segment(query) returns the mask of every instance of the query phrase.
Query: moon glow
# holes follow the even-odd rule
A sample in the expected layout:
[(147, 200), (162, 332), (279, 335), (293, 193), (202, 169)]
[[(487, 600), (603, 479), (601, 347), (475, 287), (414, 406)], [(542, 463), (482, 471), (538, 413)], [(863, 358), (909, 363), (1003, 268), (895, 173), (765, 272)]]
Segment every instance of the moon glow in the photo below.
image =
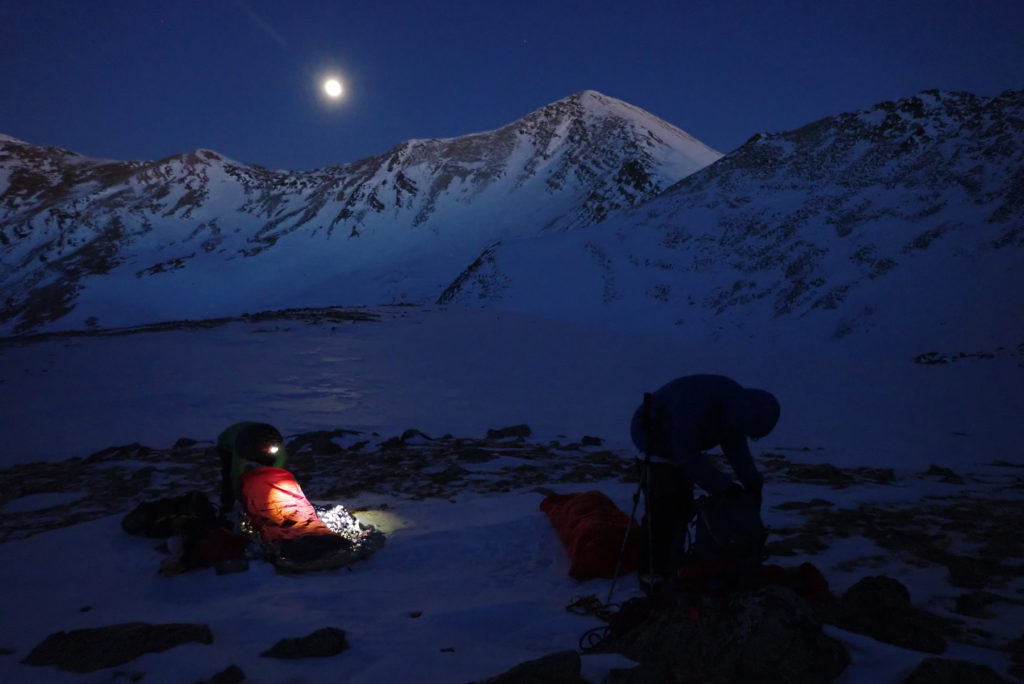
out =
[(343, 92), (343, 88), (341, 82), (335, 78), (329, 78), (323, 82), (323, 90), (327, 96), (333, 99), (339, 98)]

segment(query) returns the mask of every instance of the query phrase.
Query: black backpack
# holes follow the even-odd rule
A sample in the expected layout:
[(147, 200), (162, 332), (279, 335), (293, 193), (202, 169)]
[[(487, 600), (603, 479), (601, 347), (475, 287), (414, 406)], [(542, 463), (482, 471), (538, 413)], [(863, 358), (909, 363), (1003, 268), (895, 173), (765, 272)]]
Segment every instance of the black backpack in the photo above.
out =
[(154, 537), (168, 537), (178, 533), (182, 527), (199, 525), (212, 526), (220, 520), (218, 512), (204, 492), (193, 490), (180, 496), (140, 503), (122, 519), (122, 529), (127, 533), (132, 535)]
[(688, 552), (689, 556), (695, 560), (719, 560), (738, 567), (759, 566), (765, 558), (765, 543), (769, 532), (761, 519), (759, 502), (750, 494), (744, 493), (737, 495), (702, 496), (696, 502), (695, 528)]

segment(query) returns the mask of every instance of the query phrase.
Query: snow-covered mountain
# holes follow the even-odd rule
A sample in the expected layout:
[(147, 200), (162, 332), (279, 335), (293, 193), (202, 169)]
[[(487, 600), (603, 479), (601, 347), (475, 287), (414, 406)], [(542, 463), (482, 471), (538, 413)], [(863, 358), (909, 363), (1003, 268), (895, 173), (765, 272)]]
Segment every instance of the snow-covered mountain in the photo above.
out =
[(587, 90), (495, 131), (446, 140), (410, 141), (379, 157), (307, 173), (286, 173), (245, 166), (204, 150), (154, 163), (103, 162), (4, 138), (0, 198), (4, 307), (0, 319), (5, 331), (121, 325), (281, 308), (409, 302), (491, 306), (569, 320), (689, 334), (767, 338), (799, 317), (808, 339), (898, 340), (917, 352), (954, 349), (977, 352), (992, 344), (1016, 346), (1024, 341), (1024, 91), (1008, 91), (997, 97), (933, 91), (824, 119), (794, 131), (756, 136), (724, 158), (671, 125), (620, 101)]
[(162, 318), (226, 314), (284, 306), (433, 301), (481, 250), (498, 241), (591, 225), (648, 199), (722, 156), (680, 130), (635, 107), (592, 91), (584, 91), (538, 110), (498, 130), (451, 139), (407, 141), (382, 155), (339, 166), (301, 173), (273, 171), (232, 161), (207, 149), (152, 162), (118, 162), (85, 158), (64, 150), (36, 146), (0, 136), (0, 284), (5, 296), (0, 322), (7, 331), (82, 325), (88, 320), (104, 325), (148, 322)]
[[(511, 241), (486, 248), (443, 297), (446, 302), (486, 301), (494, 305), (577, 320), (623, 319), (630, 327), (714, 331), (719, 335), (767, 335), (766, 322), (804, 318), (807, 334), (817, 339), (841, 338), (854, 332), (913, 337), (914, 344), (969, 343), (976, 337), (1015, 345), (1024, 341), (1024, 106), (1024, 91), (1009, 91), (995, 98), (930, 90), (910, 98), (820, 120), (791, 132), (756, 136), (718, 162), (681, 181), (659, 197), (592, 230), (539, 239)], [(575, 274), (571, 281), (558, 274), (559, 267)]]

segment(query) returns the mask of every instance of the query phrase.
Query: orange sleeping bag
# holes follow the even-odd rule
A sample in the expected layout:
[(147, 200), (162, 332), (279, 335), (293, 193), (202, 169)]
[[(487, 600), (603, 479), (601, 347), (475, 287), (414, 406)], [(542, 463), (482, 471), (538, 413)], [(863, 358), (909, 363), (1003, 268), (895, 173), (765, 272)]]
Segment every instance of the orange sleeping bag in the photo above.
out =
[(273, 467), (260, 467), (243, 473), (240, 478), (243, 503), (253, 525), (264, 542), (269, 543), (292, 540), (309, 535), (338, 535), (321, 520), (292, 474), (289, 470)]
[[(569, 575), (574, 578), (584, 580), (598, 577), (613, 578), (629, 519), (603, 492), (594, 490), (585, 493), (557, 494), (548, 495), (540, 504), (541, 510), (545, 512), (558, 533), (571, 561)], [(634, 520), (630, 526), (630, 533), (619, 569), (619, 574), (624, 575), (636, 569), (638, 562), (639, 527)]]

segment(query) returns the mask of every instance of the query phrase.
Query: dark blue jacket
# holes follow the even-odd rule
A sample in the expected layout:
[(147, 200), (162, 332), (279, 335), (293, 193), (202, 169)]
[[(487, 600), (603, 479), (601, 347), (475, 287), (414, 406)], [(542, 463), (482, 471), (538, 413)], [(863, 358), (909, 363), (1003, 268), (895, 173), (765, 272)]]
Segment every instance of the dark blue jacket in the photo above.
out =
[[(731, 479), (713, 466), (704, 452), (719, 445), (740, 481), (747, 487), (760, 488), (763, 479), (754, 462), (746, 438), (760, 438), (772, 431), (779, 417), (780, 407), (774, 396), (763, 390), (744, 388), (731, 378), (718, 375), (690, 375), (673, 380), (652, 394), (651, 407), (651, 457), (672, 462), (683, 468), (691, 479), (706, 492), (717, 494), (731, 485)], [(640, 451), (646, 452), (649, 437), (645, 433), (644, 409), (642, 404), (634, 413), (631, 424), (631, 439)]]

